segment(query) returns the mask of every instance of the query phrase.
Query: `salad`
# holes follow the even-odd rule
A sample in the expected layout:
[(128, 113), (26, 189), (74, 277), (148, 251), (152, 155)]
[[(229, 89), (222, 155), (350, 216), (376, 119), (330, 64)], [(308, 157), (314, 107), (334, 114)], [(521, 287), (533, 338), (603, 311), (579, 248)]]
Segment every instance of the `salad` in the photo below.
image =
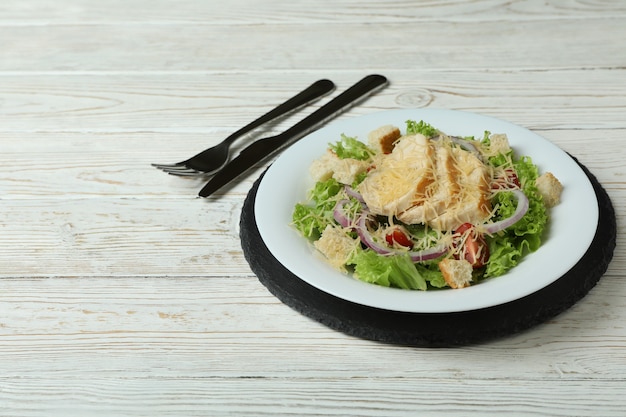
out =
[(523, 257), (539, 248), (548, 220), (549, 209), (559, 202), (562, 185), (550, 172), (541, 175), (529, 156), (517, 156), (510, 146), (506, 134), (485, 132), (482, 138), (450, 136), (424, 121), (408, 120), (403, 133), (397, 126), (385, 125), (369, 133), (367, 143), (343, 134), (309, 168), (316, 185), (308, 192), (308, 200), (295, 205), (292, 216), (292, 222), (297, 231), (312, 242), (324, 259), (338, 269), (368, 283), (411, 290), (424, 290), (440, 288), (462, 288), (505, 273), (519, 263)]

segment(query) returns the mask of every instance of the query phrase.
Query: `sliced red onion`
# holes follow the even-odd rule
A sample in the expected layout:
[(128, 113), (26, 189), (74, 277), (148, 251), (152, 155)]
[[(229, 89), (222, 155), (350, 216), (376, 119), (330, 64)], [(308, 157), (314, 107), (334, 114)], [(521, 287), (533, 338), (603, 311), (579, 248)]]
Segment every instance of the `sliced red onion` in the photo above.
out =
[(516, 209), (512, 216), (508, 218), (486, 225), (485, 231), (490, 234), (494, 234), (507, 228), (518, 222), (526, 213), (529, 207), (529, 201), (525, 194), (519, 189), (515, 189), (510, 191), (514, 194), (518, 201)]
[(464, 149), (470, 152), (478, 154), (478, 150), (474, 144), (469, 141), (459, 137), (455, 136), (450, 136), (451, 140), (458, 145)]
[(347, 227), (351, 226), (352, 222), (346, 215), (343, 209), (345, 205), (350, 201), (344, 198), (343, 200), (338, 201), (333, 210), (333, 216), (336, 221), (343, 227)]
[[(394, 250), (385, 245), (380, 244), (376, 242), (368, 230), (366, 223), (367, 221), (368, 212), (364, 211), (360, 215), (357, 221), (356, 228), (357, 233), (362, 242), (368, 247), (376, 252), (376, 253), (384, 255), (403, 254), (408, 252)], [(408, 254), (413, 262), (418, 262), (435, 259), (443, 255), (447, 252), (447, 246), (442, 244), (441, 244), (434, 247), (419, 251), (409, 251)]]
[(373, 250), (377, 253), (382, 254), (391, 254), (393, 251), (389, 248), (383, 245), (378, 244), (373, 237), (369, 232), (367, 226), (367, 218), (369, 213), (366, 211), (362, 211), (357, 220), (356, 227), (356, 231), (362, 242), (368, 247)]
[(355, 190), (351, 187), (347, 185), (345, 187), (346, 194), (351, 197), (356, 199), (357, 200), (362, 203), (366, 203), (365, 202), (361, 194)]
[[(465, 150), (475, 155), (478, 159), (482, 161), (483, 159), (482, 155), (474, 144), (469, 140), (464, 139), (460, 137), (454, 136), (449, 136), (450, 140), (454, 143), (458, 145)], [(441, 136), (436, 137), (438, 138), (434, 138), (434, 140), (440, 140)]]
[(431, 248), (419, 251), (414, 251), (408, 252), (410, 257), (413, 262), (418, 262), (430, 260), (438, 258), (446, 254), (448, 250), (446, 245), (441, 244)]
[(454, 136), (453, 137), (452, 135), (451, 140), (462, 148), (471, 153), (475, 155), (479, 160), (483, 161), (483, 159), (482, 155), (477, 148), (474, 143), (473, 144), (470, 140), (466, 140), (462, 138)]

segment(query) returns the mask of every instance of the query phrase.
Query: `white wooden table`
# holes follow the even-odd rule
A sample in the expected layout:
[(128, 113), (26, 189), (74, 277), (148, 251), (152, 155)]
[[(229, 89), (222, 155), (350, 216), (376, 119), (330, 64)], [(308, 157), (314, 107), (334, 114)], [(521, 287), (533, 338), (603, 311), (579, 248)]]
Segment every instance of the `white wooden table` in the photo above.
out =
[[(626, 209), (626, 3), (621, 1), (531, 0), (478, 0), (461, 2), (343, 1), (278, 1), (4, 0), (0, 7), (0, 416), (275, 416), (334, 415), (338, 416), (477, 415), (623, 416), (626, 411), (626, 265), (624, 213)], [(391, 86), (339, 117), (343, 119), (389, 109), (428, 107), (465, 110), (505, 119), (533, 130), (574, 155), (595, 174), (613, 201), (618, 223), (617, 250), (605, 276), (581, 302), (549, 322), (508, 338), (457, 349), (422, 349), (387, 345), (349, 337), (300, 315), (276, 299), (260, 284), (243, 257), (238, 232), (240, 211), (248, 190), (267, 163), (234, 184), (218, 200), (195, 197), (204, 180), (172, 178), (151, 167), (150, 162), (174, 162), (203, 150), (318, 78), (331, 78), (341, 91), (368, 73), (385, 74)], [(279, 133), (303, 116), (302, 112), (273, 126), (267, 133)]]

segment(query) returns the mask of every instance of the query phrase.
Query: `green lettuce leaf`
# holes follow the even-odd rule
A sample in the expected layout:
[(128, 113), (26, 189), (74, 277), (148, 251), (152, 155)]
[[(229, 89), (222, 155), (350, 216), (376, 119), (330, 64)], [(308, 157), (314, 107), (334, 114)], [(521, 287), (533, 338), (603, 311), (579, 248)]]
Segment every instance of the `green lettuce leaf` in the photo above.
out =
[(297, 203), (292, 214), (292, 224), (303, 236), (317, 240), (328, 224), (334, 223), (333, 210), (336, 204), (336, 195), (343, 189), (343, 185), (331, 177), (329, 180), (316, 183), (310, 194), (310, 198), (313, 204), (307, 204)]
[[(490, 253), (490, 258), (485, 273), (485, 277), (492, 277), (502, 275), (518, 264), (525, 255), (538, 249), (541, 244), (542, 236), (548, 221), (548, 215), (541, 196), (535, 184), (536, 179), (538, 175), (537, 168), (529, 157), (523, 157), (513, 162), (523, 190), (529, 201), (529, 210), (517, 223), (495, 236), (487, 237)], [(492, 204), (498, 206), (497, 216), (494, 220), (506, 218), (512, 215), (518, 202), (511, 192), (500, 192), (494, 197)]]
[(423, 121), (417, 122), (413, 120), (406, 120), (406, 135), (421, 134), (427, 137), (434, 137), (439, 135), (439, 131), (431, 125)]
[(427, 290), (427, 286), (425, 278), (420, 274), (408, 255), (382, 256), (371, 250), (358, 250), (350, 261), (354, 268), (354, 276), (363, 281), (387, 287), (393, 287), (405, 289)]
[(448, 285), (445, 280), (442, 273), (439, 269), (437, 262), (432, 262), (429, 264), (420, 264), (422, 263), (415, 264), (418, 271), (431, 286), (436, 288), (440, 288), (447, 287)]
[(408, 254), (402, 254), (390, 256), (382, 256), (369, 249), (359, 249), (348, 263), (354, 267), (354, 276), (363, 281), (387, 287), (416, 290), (427, 290), (429, 283), (431, 287), (441, 288), (447, 285), (435, 262), (430, 265), (422, 264), (414, 264)]
[(355, 138), (341, 134), (341, 140), (333, 144), (329, 144), (329, 148), (341, 159), (347, 159), (368, 160), (375, 152), (365, 144)]

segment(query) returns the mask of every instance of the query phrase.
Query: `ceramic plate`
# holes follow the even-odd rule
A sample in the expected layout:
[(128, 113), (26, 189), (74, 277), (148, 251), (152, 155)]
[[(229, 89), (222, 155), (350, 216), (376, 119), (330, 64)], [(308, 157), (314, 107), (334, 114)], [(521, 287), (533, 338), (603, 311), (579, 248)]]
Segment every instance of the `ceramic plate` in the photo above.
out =
[[(254, 210), (259, 233), (272, 255), (296, 276), (318, 289), (352, 302), (383, 309), (416, 313), (444, 313), (474, 310), (507, 303), (540, 290), (566, 273), (584, 254), (592, 242), (598, 223), (597, 199), (590, 181), (578, 165), (569, 155), (552, 143), (529, 130), (502, 120), (466, 112), (434, 109), (403, 109), (376, 113), (336, 122), (314, 132), (302, 139), (282, 153), (266, 172), (259, 185)], [(516, 154), (530, 156), (541, 172), (551, 171), (564, 186), (560, 204), (550, 210), (550, 224), (542, 245), (537, 251), (528, 255), (505, 275), (488, 279), (468, 288), (425, 291), (414, 291), (383, 287), (360, 281), (331, 267), (316, 252), (311, 243), (300, 235), (290, 224), (293, 209), (296, 203), (306, 201), (307, 193), (314, 184), (308, 169), (313, 161), (323, 155), (329, 143), (338, 141), (342, 133), (366, 142), (369, 132), (383, 125), (392, 124), (404, 131), (405, 121), (410, 120), (423, 120), (450, 135), (482, 137), (484, 132), (506, 133)]]

